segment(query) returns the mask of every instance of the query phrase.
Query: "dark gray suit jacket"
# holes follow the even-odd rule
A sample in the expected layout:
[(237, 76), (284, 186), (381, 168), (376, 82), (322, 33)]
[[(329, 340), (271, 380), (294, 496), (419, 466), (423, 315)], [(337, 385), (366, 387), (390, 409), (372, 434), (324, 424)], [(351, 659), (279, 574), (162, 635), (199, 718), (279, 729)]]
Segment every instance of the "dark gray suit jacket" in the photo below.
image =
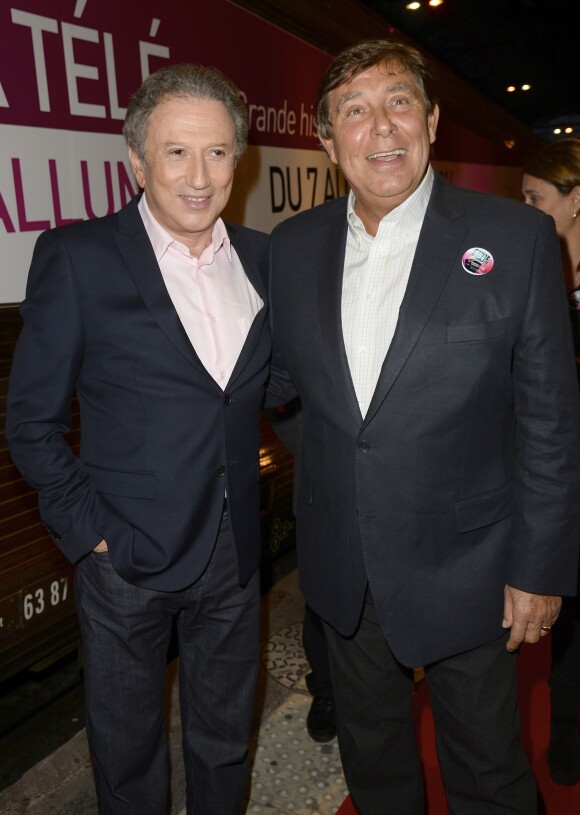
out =
[[(252, 230), (227, 224), (228, 233), (249, 278), (265, 305), (255, 318), (225, 393), (202, 365), (174, 309), (135, 201), (114, 215), (53, 230), (41, 235), (36, 245), (22, 313), (24, 323), (15, 354), (10, 380), (6, 434), (15, 464), (39, 494), (41, 516), (56, 542), (71, 561), (77, 561), (103, 538), (108, 542), (111, 560), (118, 573), (131, 583), (160, 590), (176, 590), (191, 584), (203, 571), (213, 548), (220, 522), (226, 485), (241, 582), (246, 582), (258, 567), (260, 548), (259, 511), (259, 413), (266, 383), (271, 346), (264, 275), (267, 258), (267, 236)], [(75, 458), (62, 435), (71, 424), (71, 398), (76, 389), (81, 413), (81, 459)]]
[[(346, 358), (341, 323), (341, 289), (346, 237), (346, 199), (333, 201), (288, 220), (274, 231), (271, 241), (271, 290), (276, 368), (287, 372), (302, 400), (304, 433), (297, 514), (300, 579), (308, 604), (339, 631), (349, 636), (357, 626), (368, 580), (386, 638), (398, 659), (409, 666), (425, 664), (500, 636), (505, 583), (529, 592), (560, 595), (575, 592), (579, 538), (579, 400), (557, 239), (551, 218), (521, 203), (456, 188), (437, 176), (423, 225), (396, 330), (366, 417), (361, 417)], [(461, 265), (465, 251), (479, 247), (493, 253), (494, 269), (484, 275), (469, 274)], [(282, 395), (272, 384), (272, 400)]]

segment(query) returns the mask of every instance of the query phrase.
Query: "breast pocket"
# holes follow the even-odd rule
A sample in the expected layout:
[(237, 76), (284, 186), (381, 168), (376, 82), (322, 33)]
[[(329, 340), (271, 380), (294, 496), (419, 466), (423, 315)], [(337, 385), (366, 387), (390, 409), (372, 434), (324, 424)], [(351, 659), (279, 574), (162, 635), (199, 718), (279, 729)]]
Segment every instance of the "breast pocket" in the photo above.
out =
[(476, 342), (490, 340), (507, 336), (509, 332), (510, 317), (506, 317), (490, 321), (477, 323), (457, 325), (447, 325), (446, 330), (446, 339), (447, 343)]

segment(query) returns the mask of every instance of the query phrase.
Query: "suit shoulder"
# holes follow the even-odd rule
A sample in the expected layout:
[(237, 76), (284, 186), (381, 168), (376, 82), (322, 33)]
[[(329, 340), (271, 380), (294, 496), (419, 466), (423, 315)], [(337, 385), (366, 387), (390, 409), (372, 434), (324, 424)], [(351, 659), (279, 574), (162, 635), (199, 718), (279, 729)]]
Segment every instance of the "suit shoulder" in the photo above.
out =
[(347, 209), (347, 197), (344, 196), (339, 198), (330, 200), (324, 203), (290, 217), (276, 226), (272, 233), (272, 237), (291, 235), (297, 232), (303, 233), (308, 230), (317, 231), (325, 224), (337, 218), (345, 218)]
[(237, 224), (226, 222), (225, 224), (229, 236), (231, 240), (242, 239), (255, 246), (260, 248), (268, 244), (269, 235), (265, 232)]
[(226, 228), (233, 247), (239, 253), (242, 258), (248, 259), (253, 258), (254, 262), (263, 265), (266, 263), (269, 243), (269, 235), (263, 232), (247, 227), (226, 223)]
[(37, 240), (39, 245), (61, 241), (65, 243), (88, 242), (103, 240), (103, 236), (119, 229), (119, 217), (121, 212), (135, 210), (134, 215), (140, 217), (136, 208), (136, 202), (134, 200), (117, 212), (96, 218), (76, 222), (52, 228), (42, 233)]
[(544, 213), (521, 201), (495, 194), (458, 187), (453, 187), (454, 193), (461, 202), (467, 213), (476, 217), (488, 217), (502, 223), (512, 224), (519, 223), (526, 224), (537, 229), (540, 225), (550, 219)]

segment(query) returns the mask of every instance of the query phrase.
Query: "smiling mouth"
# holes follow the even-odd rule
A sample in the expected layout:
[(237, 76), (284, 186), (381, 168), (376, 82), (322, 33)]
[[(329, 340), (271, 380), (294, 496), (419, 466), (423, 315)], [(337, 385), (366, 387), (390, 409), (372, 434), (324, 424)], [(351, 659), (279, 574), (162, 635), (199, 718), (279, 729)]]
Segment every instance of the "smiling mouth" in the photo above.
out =
[(197, 197), (198, 196), (184, 195), (180, 196), (185, 203), (193, 205), (202, 205), (206, 203), (210, 200), (211, 196), (206, 195)]
[(367, 160), (371, 161), (374, 160), (392, 160), (405, 155), (405, 150), (401, 149), (397, 149), (395, 150), (378, 152), (367, 156)]

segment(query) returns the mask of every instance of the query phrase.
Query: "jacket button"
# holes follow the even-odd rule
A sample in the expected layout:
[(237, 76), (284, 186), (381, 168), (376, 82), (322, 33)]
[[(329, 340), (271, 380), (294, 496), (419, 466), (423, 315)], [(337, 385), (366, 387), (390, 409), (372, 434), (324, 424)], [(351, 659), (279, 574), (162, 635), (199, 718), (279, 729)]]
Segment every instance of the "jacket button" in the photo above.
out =
[(227, 393), (224, 397), (224, 405), (226, 406), (230, 406), (232, 403), (232, 397), (228, 394)]
[(41, 520), (41, 522), (48, 532), (53, 538), (56, 542), (61, 540), (61, 535), (47, 522), (43, 520)]
[(369, 442), (365, 440), (363, 440), (359, 442), (359, 449), (363, 452), (367, 452), (369, 451), (371, 446)]
[(217, 477), (223, 477), (225, 473), (225, 467), (222, 465), (221, 465), (216, 469), (215, 473)]

